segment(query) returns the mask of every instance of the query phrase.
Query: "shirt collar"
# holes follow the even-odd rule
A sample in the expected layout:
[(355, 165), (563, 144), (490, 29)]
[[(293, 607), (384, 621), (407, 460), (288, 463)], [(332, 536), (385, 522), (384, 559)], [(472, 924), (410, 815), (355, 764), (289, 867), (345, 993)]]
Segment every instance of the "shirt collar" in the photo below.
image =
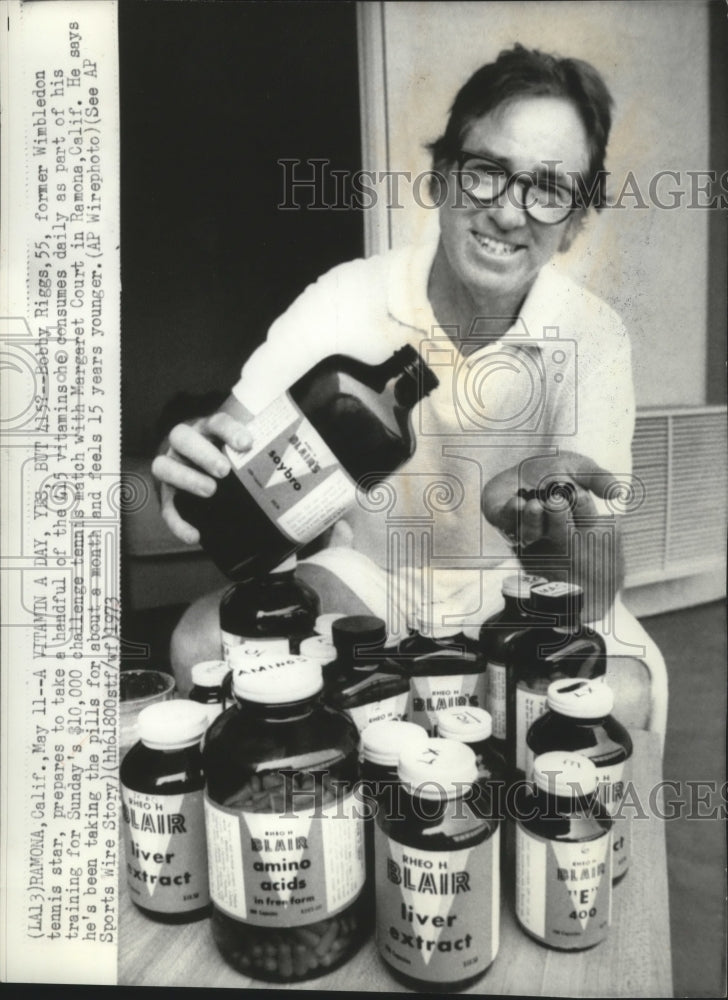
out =
[[(435, 329), (442, 329), (435, 318), (427, 292), (428, 281), (438, 244), (439, 234), (417, 244), (396, 252), (397, 256), (388, 276), (387, 303), (389, 314), (398, 322), (430, 337)], [(519, 315), (514, 323), (501, 339), (513, 338), (522, 341), (526, 338), (533, 340), (534, 346), (542, 347), (544, 318), (552, 319), (554, 315), (554, 293), (555, 265), (549, 262), (538, 274), (522, 305)]]

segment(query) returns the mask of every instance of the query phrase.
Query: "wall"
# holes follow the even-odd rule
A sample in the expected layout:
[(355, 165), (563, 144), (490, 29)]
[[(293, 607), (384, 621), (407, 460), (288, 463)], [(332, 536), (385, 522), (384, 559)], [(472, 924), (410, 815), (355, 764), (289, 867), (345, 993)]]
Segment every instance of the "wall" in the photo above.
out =
[(269, 325), (311, 281), (334, 264), (362, 254), (362, 219), (356, 212), (279, 211), (283, 195), (282, 158), (328, 158), (335, 169), (354, 170), (361, 164), (355, 13), (354, 3), (220, 3), (123, 0), (119, 5), (121, 103), (122, 346), (123, 454), (153, 455), (158, 445), (157, 421), (163, 406), (178, 393), (228, 392), (247, 356), (264, 337)]
[[(510, 3), (389, 3), (363, 6), (364, 33), (382, 42), (386, 115), (370, 142), (371, 163), (380, 169), (384, 156), (390, 170), (424, 171), (430, 162), (423, 145), (440, 135), (457, 89), (476, 68), (515, 42), (589, 60), (603, 73), (617, 104), (607, 167), (612, 175), (611, 192), (618, 196), (631, 170), (647, 203), (651, 178), (662, 169), (681, 171), (681, 183), (667, 178), (656, 191), (662, 203), (671, 203), (670, 186), (686, 191), (681, 208), (635, 207), (636, 197), (622, 197), (623, 210), (611, 209), (594, 216), (561, 264), (620, 312), (632, 335), (637, 396), (639, 406), (704, 404), (709, 340), (707, 331), (709, 297), (726, 293), (715, 274), (725, 273), (725, 227), (712, 239), (713, 279), (709, 281), (708, 250), (710, 210), (686, 207), (691, 184), (684, 172), (722, 166), (711, 162), (709, 144), (709, 6), (699, 0), (616, 2)], [(401, 198), (404, 208), (391, 211), (382, 231), (382, 241), (398, 245), (435, 223), (435, 214)], [(725, 322), (708, 330), (713, 343), (722, 344), (725, 336)], [(370, 83), (370, 113), (377, 100), (376, 86)]]

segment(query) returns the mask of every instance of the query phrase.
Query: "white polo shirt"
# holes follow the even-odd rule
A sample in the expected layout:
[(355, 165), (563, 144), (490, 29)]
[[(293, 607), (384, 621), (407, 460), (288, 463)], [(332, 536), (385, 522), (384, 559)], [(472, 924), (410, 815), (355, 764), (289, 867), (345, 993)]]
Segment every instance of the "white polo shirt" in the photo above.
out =
[(255, 415), (321, 358), (341, 352), (371, 364), (381, 363), (406, 342), (417, 348), (439, 378), (440, 385), (414, 409), (415, 456), (374, 495), (363, 497), (345, 518), (353, 530), (353, 547), (382, 567), (399, 572), (403, 564), (428, 562), (449, 591), (472, 570), (496, 565), (511, 554), (507, 545), (480, 513), (482, 487), (497, 473), (535, 456), (557, 455), (559, 449), (582, 453), (616, 476), (630, 476), (634, 408), (629, 339), (618, 316), (602, 301), (548, 264), (538, 275), (513, 326), (496, 342), (479, 339), (478, 325), (467, 331), (438, 325), (427, 295), (427, 284), (436, 248), (436, 241), (338, 265), (309, 286), (269, 330), (267, 340), (248, 360), (232, 392)]

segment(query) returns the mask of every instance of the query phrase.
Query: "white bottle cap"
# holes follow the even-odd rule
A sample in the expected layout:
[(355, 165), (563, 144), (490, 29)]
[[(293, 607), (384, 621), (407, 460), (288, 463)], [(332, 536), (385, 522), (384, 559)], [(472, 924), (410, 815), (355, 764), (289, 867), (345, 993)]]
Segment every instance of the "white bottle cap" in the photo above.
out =
[(399, 760), (398, 775), (406, 790), (423, 798), (440, 801), (455, 798), (463, 795), (467, 785), (471, 785), (477, 778), (477, 766), (475, 752), (466, 744), (440, 738), (430, 738), (421, 746), (408, 748), (402, 751)]
[(220, 686), (225, 678), (230, 668), (228, 663), (223, 660), (211, 660), (194, 664), (191, 669), (191, 678), (194, 686), (207, 687), (211, 688)]
[(231, 665), (233, 672), (233, 691), (236, 696), (248, 701), (265, 704), (282, 704), (306, 699), (316, 694), (323, 686), (321, 662), (299, 655), (266, 656), (258, 654), (245, 656), (244, 647), (234, 647), (231, 651)]
[(293, 554), (286, 559), (281, 563), (270, 571), (273, 574), (288, 572), (296, 569), (297, 565), (297, 558), (295, 554)]
[(490, 713), (478, 707), (464, 708), (453, 707), (439, 711), (436, 715), (438, 735), (443, 738), (468, 743), (488, 739), (492, 733), (492, 719)]
[(550, 683), (547, 692), (547, 703), (549, 708), (562, 715), (582, 719), (591, 719), (604, 718), (610, 714), (614, 706), (614, 694), (607, 684), (601, 680), (596, 681), (583, 678), (562, 678)]
[(335, 648), (326, 636), (322, 635), (315, 635), (304, 639), (300, 644), (300, 655), (320, 661), (324, 665), (332, 662), (336, 659), (337, 653)]
[(319, 615), (316, 619), (314, 626), (315, 632), (325, 637), (332, 642), (332, 627), (333, 623), (341, 618), (347, 616), (343, 613), (335, 612), (337, 613), (328, 613)]
[(397, 766), (402, 750), (411, 747), (420, 747), (428, 741), (427, 731), (417, 724), (398, 720), (379, 720), (367, 726), (363, 731), (361, 736), (363, 757), (369, 762), (386, 766)]
[(144, 744), (153, 749), (181, 749), (199, 742), (208, 727), (208, 717), (206, 708), (198, 702), (181, 699), (152, 704), (141, 711), (138, 718), (138, 729), (139, 737)]
[(503, 580), (501, 590), (503, 596), (508, 597), (519, 598), (526, 601), (530, 595), (530, 588), (548, 582), (546, 578), (541, 576), (522, 573), (509, 576)]
[(569, 798), (575, 795), (585, 796), (593, 793), (597, 786), (597, 769), (593, 762), (583, 754), (560, 751), (550, 751), (536, 757), (533, 764), (533, 778), (537, 787), (550, 794)]

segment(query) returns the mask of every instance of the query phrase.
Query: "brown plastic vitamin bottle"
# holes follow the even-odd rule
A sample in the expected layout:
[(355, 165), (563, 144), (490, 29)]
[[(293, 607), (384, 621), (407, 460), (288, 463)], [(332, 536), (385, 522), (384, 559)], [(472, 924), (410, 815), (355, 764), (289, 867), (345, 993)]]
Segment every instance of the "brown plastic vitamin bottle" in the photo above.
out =
[(222, 660), (214, 660), (201, 662), (194, 665), (191, 670), (191, 677), (193, 686), (189, 693), (189, 700), (205, 705), (209, 724), (226, 708), (226, 701), (223, 686), (230, 670), (229, 664)]
[(507, 718), (506, 764), (511, 778), (521, 779), (525, 777), (526, 755), (526, 735), (532, 723), (546, 711), (546, 695), (549, 684), (556, 679), (581, 677), (591, 679), (604, 676), (606, 669), (606, 652), (603, 638), (580, 620), (584, 591), (578, 586), (555, 581), (531, 587), (530, 605), (532, 612), (542, 616), (543, 626), (525, 629), (515, 636), (506, 648)]
[(320, 704), (321, 665), (293, 654), (279, 659), (257, 657), (232, 671), (236, 705), (215, 720), (207, 734), (203, 754), (207, 785), (205, 804), (209, 852), (210, 891), (213, 903), (212, 930), (223, 958), (241, 973), (274, 982), (295, 982), (319, 976), (345, 962), (357, 950), (368, 930), (362, 892), (364, 884), (363, 810), (355, 800), (354, 790), (358, 775), (358, 732), (344, 714)]
[(332, 626), (332, 637), (338, 656), (324, 670), (326, 702), (343, 711), (354, 721), (360, 733), (376, 721), (404, 719), (407, 713), (410, 683), (396, 665), (387, 659), (382, 652), (386, 637), (386, 628), (383, 620), (373, 616), (357, 616), (340, 617)]
[(120, 769), (123, 828), (128, 889), (133, 902), (145, 915), (164, 922), (177, 923), (200, 919), (210, 913), (203, 799), (204, 780), (199, 743), (208, 724), (205, 706), (182, 699), (152, 705), (141, 711), (138, 722), (140, 740), (126, 755)]
[(246, 580), (265, 572), (335, 523), (355, 499), (357, 483), (366, 489), (385, 479), (411, 457), (416, 444), (409, 420), (412, 408), (438, 385), (438, 380), (414, 348), (406, 344), (383, 363), (371, 366), (346, 355), (333, 355), (322, 360), (248, 424), (254, 447), (245, 453), (224, 448), (233, 470), (221, 481), (211, 499), (179, 491), (174, 501), (181, 516), (199, 529), (202, 546), (225, 574), (236, 580)]
[(631, 848), (631, 814), (617, 815), (631, 772), (633, 744), (628, 732), (611, 714), (614, 704), (614, 694), (605, 682), (593, 682), (578, 678), (557, 680), (550, 685), (547, 694), (548, 711), (533, 723), (527, 735), (528, 748), (527, 771), (531, 769), (534, 756), (550, 751), (561, 750), (578, 752), (590, 758), (597, 767), (599, 798), (614, 820), (613, 835), (613, 881), (617, 882), (625, 875), (629, 867)]
[(406, 749), (401, 753), (397, 772), (401, 783), (396, 810), (389, 816), (379, 811), (375, 833), (375, 858), (377, 941), (379, 953), (395, 977), (411, 989), (444, 992), (463, 989), (477, 981), (486, 971), (497, 954), (499, 937), (500, 889), (499, 858), (499, 823), (483, 816), (475, 755), (468, 746), (454, 741), (433, 738), (420, 747)]
[(500, 612), (484, 622), (480, 629), (478, 640), (478, 646), (486, 662), (486, 708), (491, 715), (493, 727), (492, 740), (495, 747), (505, 756), (506, 749), (507, 699), (506, 664), (506, 651), (513, 638), (525, 629), (543, 624), (543, 619), (533, 615), (530, 610), (530, 587), (547, 582), (545, 578), (526, 574), (514, 574), (503, 581), (501, 590), (504, 600), (504, 607)]
[(534, 787), (532, 794), (526, 796), (516, 830), (516, 916), (523, 928), (541, 943), (562, 950), (577, 950), (592, 947), (606, 938), (611, 921), (611, 831), (613, 822), (596, 798), (597, 770), (593, 762), (579, 753), (549, 752), (538, 756), (533, 763)]
[(254, 580), (235, 584), (226, 591), (220, 602), (220, 626), (224, 659), (230, 661), (231, 650), (239, 645), (254, 651), (264, 651), (266, 655), (284, 655), (290, 653), (298, 653), (301, 640), (311, 634), (319, 609), (318, 595), (306, 584), (295, 576), (297, 561), (294, 555), (268, 573)]

